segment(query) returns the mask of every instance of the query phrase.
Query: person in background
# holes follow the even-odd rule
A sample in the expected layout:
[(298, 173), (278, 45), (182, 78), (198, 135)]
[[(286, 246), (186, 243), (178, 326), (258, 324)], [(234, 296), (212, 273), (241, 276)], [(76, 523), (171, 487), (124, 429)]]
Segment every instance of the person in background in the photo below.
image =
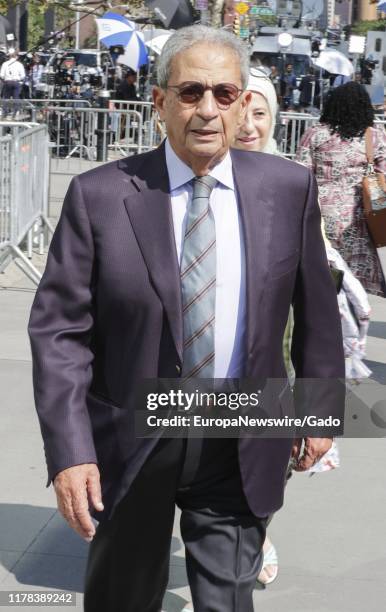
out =
[(25, 70), (23, 64), (18, 59), (18, 52), (14, 49), (9, 52), (9, 59), (3, 63), (0, 69), (0, 78), (3, 83), (2, 96), (3, 100), (8, 100), (13, 99), (14, 101), (12, 105), (8, 102), (5, 103), (3, 109), (4, 116), (6, 116), (11, 108), (13, 109), (13, 117), (15, 117), (19, 110), (18, 103), (20, 96), (21, 86), (25, 78)]
[(274, 64), (270, 68), (270, 74), (269, 76), (274, 87), (277, 98), (280, 102), (280, 97), (281, 93), (280, 88), (280, 75), (278, 69)]
[(44, 70), (41, 60), (40, 56), (36, 53), (35, 53), (31, 64), (29, 70), (30, 94), (31, 99), (37, 99), (41, 98), (43, 94), (42, 89), (42, 77)]
[(301, 140), (295, 159), (314, 171), (319, 187), (319, 199), (327, 237), (343, 258), (356, 278), (360, 281), (368, 293), (385, 297), (385, 283), (376, 250), (367, 230), (362, 201), (362, 182), (367, 166), (367, 159), (365, 149), (365, 130), (370, 127), (372, 133), (375, 164), (377, 171), (386, 172), (386, 136), (383, 130), (373, 128), (374, 114), (370, 99), (365, 87), (355, 82), (350, 82), (335, 89), (330, 90), (319, 122), (307, 130)]
[(137, 78), (137, 74), (133, 69), (128, 68), (124, 77), (118, 87), (117, 92), (117, 99), (124, 101), (139, 101), (140, 99), (137, 93), (136, 84)]
[(320, 86), (319, 82), (316, 78), (314, 68), (311, 66), (308, 71), (308, 74), (303, 77), (301, 81), (299, 86), (300, 94), (299, 104), (302, 111), (307, 111), (311, 107), (317, 106), (317, 102), (319, 97), (320, 90)]
[(281, 78), (280, 83), (280, 92), (282, 99), (282, 110), (290, 110), (293, 105), (293, 93), (297, 86), (296, 76), (293, 70), (293, 65), (289, 63), (286, 66), (285, 71)]
[(362, 65), (361, 76), (361, 82), (365, 85), (370, 85), (372, 80), (373, 72), (375, 70), (377, 62), (374, 59), (371, 54), (363, 61)]
[(332, 86), (334, 88), (339, 87), (339, 86), (351, 81), (353, 79), (349, 76), (340, 74), (337, 74), (334, 79)]
[[(336, 251), (325, 238), (326, 253), (329, 263), (334, 265), (337, 269), (345, 272), (344, 285), (338, 296), (338, 300), (344, 337), (344, 348), (346, 360), (346, 374), (351, 378), (358, 378), (368, 376), (370, 372), (363, 362), (370, 311), (365, 292), (358, 281), (348, 273), (348, 267)], [(247, 88), (252, 95), (245, 118), (244, 122), (238, 133), (233, 146), (238, 149), (280, 155), (274, 136), (278, 104), (276, 94), (273, 85), (261, 69), (252, 68)], [(278, 557), (276, 549), (267, 534), (263, 546), (264, 561), (258, 577), (258, 582), (264, 585), (272, 583), (278, 575)], [(330, 450), (308, 472), (310, 476), (315, 473), (328, 471), (339, 467), (339, 453), (335, 441)], [(293, 379), (293, 368), (290, 358), (290, 352), (292, 321), (290, 314), (284, 338), (283, 349), (286, 366), (290, 380)], [(290, 462), (287, 473), (287, 481), (291, 476), (293, 467)], [(355, 314), (351, 314), (351, 308)]]
[(276, 93), (269, 76), (265, 74), (263, 70), (258, 68), (251, 68), (251, 73), (248, 83), (247, 90), (252, 96), (248, 106), (244, 122), (236, 137), (233, 147), (238, 149), (252, 151), (262, 151), (267, 153), (278, 154), (278, 150), (274, 135), (278, 105)]

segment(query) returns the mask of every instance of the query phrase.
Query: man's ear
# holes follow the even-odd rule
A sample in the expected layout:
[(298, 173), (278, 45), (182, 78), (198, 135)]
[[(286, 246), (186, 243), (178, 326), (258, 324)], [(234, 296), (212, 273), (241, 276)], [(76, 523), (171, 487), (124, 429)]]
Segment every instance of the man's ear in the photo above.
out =
[(241, 102), (241, 106), (243, 110), (244, 115), (244, 117), (248, 106), (252, 99), (252, 93), (249, 91), (244, 91), (242, 94)]
[(152, 92), (153, 102), (161, 120), (164, 120), (165, 116), (165, 111), (164, 107), (166, 94), (165, 90), (157, 86), (154, 86)]
[(239, 117), (237, 122), (238, 128), (240, 128), (244, 122), (249, 103), (251, 102), (252, 98), (252, 93), (248, 91), (244, 91), (242, 95), (241, 100)]

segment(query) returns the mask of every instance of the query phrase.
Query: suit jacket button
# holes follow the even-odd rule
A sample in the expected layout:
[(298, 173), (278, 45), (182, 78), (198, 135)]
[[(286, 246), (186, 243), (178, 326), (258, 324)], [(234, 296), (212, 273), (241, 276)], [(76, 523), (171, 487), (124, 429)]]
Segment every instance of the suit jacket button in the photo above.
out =
[(179, 375), (181, 372), (181, 368), (178, 364), (174, 367), (176, 367), (176, 370)]

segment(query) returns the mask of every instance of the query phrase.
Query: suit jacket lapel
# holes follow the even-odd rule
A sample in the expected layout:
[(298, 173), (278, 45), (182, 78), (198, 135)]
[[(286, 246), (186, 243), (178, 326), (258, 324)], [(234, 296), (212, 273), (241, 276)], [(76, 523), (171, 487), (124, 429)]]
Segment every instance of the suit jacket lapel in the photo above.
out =
[(124, 199), (125, 206), (128, 214), (137, 240), (155, 288), (165, 308), (171, 332), (178, 353), (182, 361), (183, 339), (183, 330), (179, 266), (177, 258), (171, 208), (169, 183), (163, 145), (149, 155), (146, 160), (137, 170), (136, 176), (132, 177), (133, 193)]
[(246, 266), (246, 299), (247, 321), (247, 354), (246, 375), (252, 375), (252, 364), (255, 360), (258, 350), (259, 327), (262, 323), (260, 317), (260, 305), (269, 269), (269, 251), (273, 219), (273, 190), (263, 181), (265, 160), (261, 155), (260, 171), (256, 172), (259, 167), (256, 162), (258, 154), (246, 153), (231, 150), (233, 165), (234, 179), (238, 196), (238, 201), (242, 224), (245, 248)]
[[(182, 362), (183, 344), (183, 328), (179, 265), (177, 259), (170, 199), (170, 191), (164, 150), (163, 146), (147, 156), (146, 162), (141, 164), (132, 180), (133, 186), (133, 193), (123, 199), (137, 240), (155, 288), (165, 308), (175, 346)], [(257, 351), (259, 324), (260, 324), (259, 309), (268, 273), (269, 263), (269, 250), (273, 219), (273, 189), (263, 182), (265, 158), (261, 155), (261, 171), (256, 175), (256, 161), (258, 154), (254, 154), (231, 150), (235, 185), (237, 192), (245, 246), (246, 268), (247, 345), (247, 360), (246, 375), (250, 374)]]

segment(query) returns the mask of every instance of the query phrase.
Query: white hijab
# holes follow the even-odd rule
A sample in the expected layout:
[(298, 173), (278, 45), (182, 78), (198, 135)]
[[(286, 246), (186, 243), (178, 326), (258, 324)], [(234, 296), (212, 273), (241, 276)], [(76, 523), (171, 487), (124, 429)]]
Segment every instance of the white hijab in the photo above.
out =
[(251, 74), (249, 78), (248, 85), (246, 89), (248, 91), (259, 93), (265, 98), (268, 106), (271, 118), (271, 126), (267, 142), (262, 150), (264, 153), (279, 154), (277, 144), (273, 136), (276, 124), (276, 118), (278, 107), (276, 91), (271, 81), (268, 76), (255, 76)]

